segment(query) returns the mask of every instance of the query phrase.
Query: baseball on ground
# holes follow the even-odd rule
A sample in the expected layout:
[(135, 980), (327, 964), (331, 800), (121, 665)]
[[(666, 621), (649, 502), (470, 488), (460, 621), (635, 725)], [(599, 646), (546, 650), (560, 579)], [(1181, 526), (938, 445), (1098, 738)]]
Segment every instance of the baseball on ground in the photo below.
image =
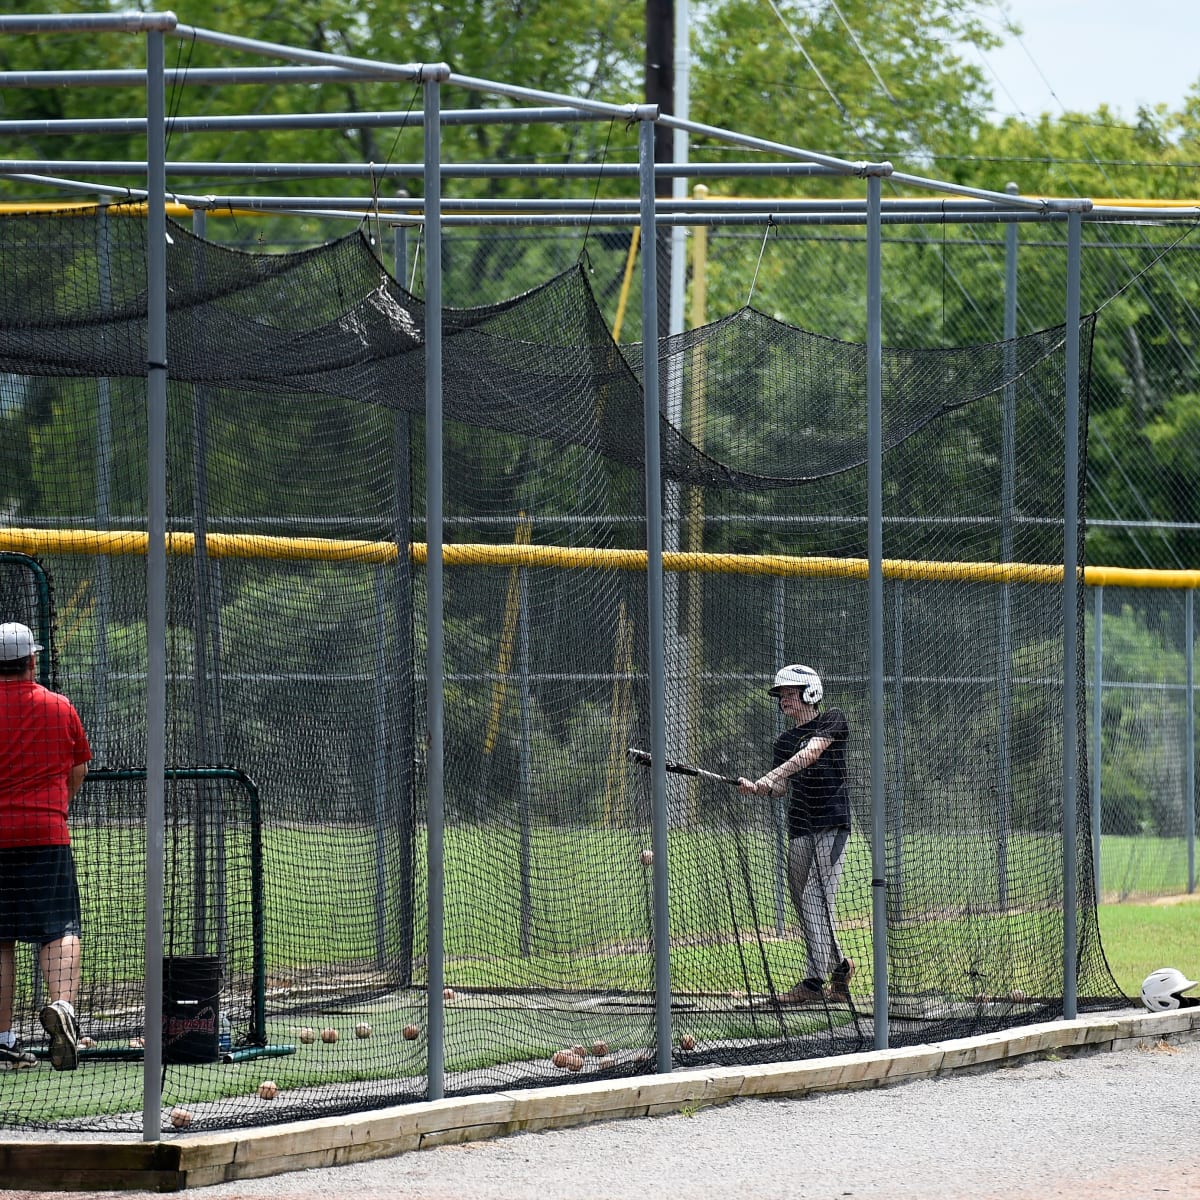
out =
[(356, 1024), (355, 1029), (355, 1035), (359, 1038), (367, 1038), (371, 1036), (372, 1028), (370, 1024), (364, 1021)]
[(682, 1050), (687, 1051), (694, 1050), (696, 1044), (694, 1036), (690, 1034), (683, 1034), (679, 1040), (679, 1045)]
[(177, 1128), (186, 1128), (192, 1123), (192, 1115), (188, 1110), (181, 1108), (173, 1108), (170, 1114), (170, 1120), (172, 1125)]
[(413, 1040), (417, 1038), (419, 1034), (419, 1029), (417, 1025), (413, 1024), (408, 1024), (403, 1027), (402, 1034), (405, 1040)]
[(648, 866), (653, 863), (653, 849), (647, 848), (642, 850), (640, 857), (642, 864)]
[(316, 1038), (316, 1033), (311, 1027), (304, 1027), (299, 1030), (298, 1035), (298, 1040), (304, 1044), (310, 1044), (314, 1042)]
[(443, 992), (443, 998), (446, 1000), (453, 1000), (457, 997), (454, 989), (450, 987), (446, 987)]
[(279, 1089), (277, 1083), (273, 1080), (264, 1080), (259, 1085), (257, 1091), (259, 1097), (265, 1100), (273, 1100), (278, 1094)]
[(592, 1046), (591, 1053), (598, 1058), (606, 1056), (609, 1049), (608, 1044), (602, 1040), (596, 1040)]
[(321, 1030), (321, 1040), (326, 1043), (332, 1044), (337, 1042), (340, 1034), (336, 1028), (329, 1027)]

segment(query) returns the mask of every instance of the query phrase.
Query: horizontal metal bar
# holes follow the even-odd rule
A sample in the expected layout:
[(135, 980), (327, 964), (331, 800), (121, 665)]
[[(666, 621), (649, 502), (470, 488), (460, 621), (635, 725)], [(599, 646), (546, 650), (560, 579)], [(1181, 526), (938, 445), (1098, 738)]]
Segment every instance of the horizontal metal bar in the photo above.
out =
[(182, 40), (240, 50), (302, 63), (352, 68), (382, 79), (397, 79), (418, 83), (449, 79), (450, 67), (443, 63), (414, 63), (404, 64), (382, 63), (374, 60), (305, 49), (289, 45), (233, 35), (190, 25), (178, 25), (172, 32)]
[(707, 125), (663, 114), (658, 122), (672, 129), (682, 130), (694, 135), (710, 137), (718, 141), (776, 154), (823, 166), (840, 175), (848, 175), (862, 178), (872, 174), (885, 175), (893, 174), (891, 163), (879, 163), (855, 162), (735, 132), (719, 127)]
[[(274, 163), (222, 162), (171, 160), (165, 164), (168, 175), (220, 178), (357, 178), (423, 177), (424, 162), (356, 163)], [(609, 161), (602, 163), (476, 163), (442, 164), (442, 178), (637, 178), (638, 164)], [(661, 177), (732, 178), (757, 176), (788, 177), (828, 176), (830, 172), (806, 163), (789, 162), (772, 164), (656, 164), (655, 175)], [(46, 171), (88, 175), (145, 174), (144, 160), (0, 159), (0, 171)]]
[(1200, 217), (1200, 207), (1153, 208), (1097, 206), (1084, 216), (1085, 221), (1151, 225), (1163, 225), (1182, 221), (1194, 224)]
[[(283, 129), (424, 128), (423, 111), (384, 111), (323, 113), (266, 113), (233, 115), (177, 116), (168, 119), (167, 126), (171, 134), (217, 131)], [(145, 135), (147, 121), (144, 116), (120, 118), (68, 118), (52, 120), (22, 120), (0, 121), (0, 133), (43, 136), (112, 133)], [(566, 123), (597, 120), (596, 115), (585, 110), (566, 108), (525, 110), (509, 108), (450, 110), (441, 115), (445, 126), (487, 124)]]
[[(777, 226), (862, 226), (865, 216), (849, 213), (789, 213), (767, 214), (709, 213), (693, 211), (676, 213), (660, 213), (656, 222), (662, 226), (754, 226), (761, 229), (768, 219)], [(1006, 212), (940, 215), (931, 213), (883, 213), (882, 224), (889, 225), (1032, 223), (1062, 223), (1068, 218), (1066, 213)], [(567, 214), (552, 216), (533, 214), (522, 216), (498, 214), (474, 217), (446, 214), (442, 219), (447, 226), (482, 224), (501, 226), (526, 226), (603, 224), (615, 227), (637, 224), (637, 215), (613, 214), (574, 216)], [(413, 224), (423, 220), (418, 214), (407, 218)], [(364, 209), (362, 215), (369, 215), (370, 210)]]
[[(641, 219), (627, 200), (470, 200), (450, 198), (443, 200), (443, 222), (449, 226), (568, 227), (583, 225), (631, 226)], [(746, 226), (761, 228), (766, 221), (779, 226), (862, 226), (865, 213), (844, 201), (831, 201), (832, 210), (807, 207), (814, 202), (732, 200), (688, 208), (697, 202), (664, 199), (656, 203), (657, 221), (664, 226), (703, 227)], [(392, 224), (422, 225), (422, 198), (401, 196), (368, 201), (362, 196), (341, 197), (311, 196), (190, 195), (181, 191), (171, 191), (172, 199), (195, 210), (235, 209), (337, 219), (385, 218)], [(883, 210), (881, 220), (884, 225), (1061, 223), (1069, 216), (1066, 210), (1011, 210), (985, 205), (980, 208), (899, 203)], [(27, 164), (24, 159), (0, 161), (0, 177), (76, 192), (144, 201), (146, 190), (19, 172), (9, 168)], [(1185, 208), (1147, 216), (1146, 224), (1194, 223), (1197, 216)], [(113, 164), (113, 174), (132, 172), (145, 164)], [(1085, 213), (1084, 221), (1119, 219), (1102, 214)], [(371, 164), (359, 164), (363, 178), (371, 178)], [(474, 175), (465, 167), (444, 174)], [(58, 166), (55, 160), (38, 160), (39, 165)], [(345, 174), (345, 168), (334, 168), (334, 173)]]
[[(210, 517), (206, 526), (211, 530), (236, 530), (261, 527), (280, 529), (355, 529), (381, 531), (390, 528), (386, 520), (345, 515), (333, 515), (326, 517)], [(704, 514), (705, 526), (718, 527), (728, 524), (794, 528), (813, 526), (841, 526), (867, 523), (867, 514), (792, 514), (780, 515), (758, 514), (751, 518), (735, 514)], [(584, 526), (608, 527), (645, 523), (642, 515), (534, 515), (521, 519), (535, 527)], [(884, 515), (884, 525), (928, 527), (981, 527), (998, 525), (1000, 517), (945, 516), (913, 517)], [(59, 515), (49, 517), (25, 517), (19, 525), (23, 528), (93, 528), (97, 519), (91, 515)], [(513, 528), (517, 521), (513, 516), (446, 516), (442, 520), (448, 526)], [(109, 515), (108, 523), (116, 527), (141, 530), (145, 528), (145, 514)], [(1061, 526), (1063, 518), (1036, 517), (1014, 514), (1011, 519), (1014, 525)], [(192, 518), (184, 515), (171, 517), (171, 532), (192, 529)], [(424, 523), (423, 513), (412, 513), (412, 522), (419, 527)], [(683, 513), (671, 515), (672, 520), (690, 519)], [(1187, 528), (1200, 529), (1199, 523)]]
[[(290, 685), (305, 683), (358, 685), (376, 682), (380, 678), (376, 673), (349, 672), (335, 676), (305, 672), (248, 672), (222, 671), (221, 680), (227, 684), (269, 684)], [(908, 685), (931, 687), (972, 687), (995, 688), (999, 682), (1014, 686), (1061, 688), (1061, 678), (1041, 676), (977, 675), (941, 676), (904, 674), (899, 682)], [(531, 671), (525, 677), (536, 683), (607, 683), (645, 680), (646, 672), (635, 669), (626, 673), (609, 671), (575, 672)], [(1102, 690), (1186, 692), (1186, 684), (1104, 680)], [(514, 672), (446, 672), (447, 683), (488, 683), (508, 681), (520, 677)], [(703, 683), (761, 683), (762, 674), (754, 672), (701, 672), (698, 679)], [(825, 684), (866, 687), (870, 680), (866, 674), (847, 673), (824, 675)], [(115, 672), (109, 675), (113, 681), (132, 682), (144, 680), (144, 675), (131, 672)], [(168, 682), (188, 684), (194, 680), (193, 674), (168, 673)], [(412, 677), (415, 684), (423, 685), (426, 675), (419, 671)], [(898, 682), (895, 675), (887, 672), (883, 678), (888, 685)], [(390, 680), (398, 676), (384, 675)]]
[(599, 115), (628, 121), (657, 120), (659, 113), (659, 106), (648, 104), (615, 104), (608, 102), (588, 100), (576, 96), (528, 88), (499, 81), (451, 73), (445, 82), (452, 86), (527, 101), (538, 101), (544, 103), (566, 104), (586, 108)]
[[(485, 199), (448, 197), (441, 200), (445, 212), (544, 213), (637, 214), (640, 203), (639, 199), (616, 197), (586, 199), (500, 198)], [(655, 201), (655, 211), (660, 215), (678, 213), (753, 213), (764, 217), (795, 213), (855, 213), (861, 223), (865, 210), (838, 201), (771, 199), (717, 199), (696, 209), (696, 201), (661, 198)], [(361, 197), (335, 199), (323, 196), (278, 197), (286, 204), (342, 206), (365, 203)], [(390, 211), (420, 211), (426, 206), (424, 196), (380, 198), (379, 208)], [(884, 210), (888, 212), (926, 214), (940, 222), (952, 209), (931, 208), (924, 204), (909, 206), (902, 201)], [(243, 206), (263, 198), (232, 195), (225, 198), (231, 203)], [(972, 207), (968, 212), (983, 217), (989, 214), (988, 208)]]
[(0, 16), (0, 34), (92, 32), (171, 32), (177, 28), (177, 18), (173, 12), (149, 13), (124, 12), (111, 14)]
[[(58, 190), (82, 193), (91, 196), (104, 195), (124, 198), (131, 195), (130, 189), (104, 185), (93, 182), (70, 180), (51, 176), (10, 172), (2, 172), (0, 176), (13, 181), (53, 187)], [(143, 188), (137, 195), (143, 198), (146, 194)]]
[[(301, 84), (379, 80), (378, 74), (367, 70), (319, 66), (273, 66), (262, 67), (168, 68), (163, 73), (165, 82), (169, 87), (191, 86), (223, 86), (239, 84)], [(62, 70), (0, 71), (0, 88), (97, 87), (144, 87), (146, 79), (145, 69), (132, 68), (107, 70)]]

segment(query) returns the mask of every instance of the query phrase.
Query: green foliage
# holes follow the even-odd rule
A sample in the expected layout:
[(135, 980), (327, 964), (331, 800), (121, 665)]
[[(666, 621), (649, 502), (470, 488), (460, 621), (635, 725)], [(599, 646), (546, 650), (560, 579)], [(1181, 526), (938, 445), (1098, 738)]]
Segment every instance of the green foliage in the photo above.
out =
[(788, 0), (770, 6), (741, 0), (703, 5), (693, 42), (695, 81), (692, 110), (697, 121), (734, 128), (752, 127), (757, 136), (853, 159), (897, 153), (913, 156), (967, 139), (976, 127), (988, 90), (979, 67), (967, 63), (952, 47), (968, 42), (987, 50), (1000, 40), (978, 16), (979, 6), (969, 0), (887, 0), (886, 4), (857, 0), (830, 7), (816, 7)]

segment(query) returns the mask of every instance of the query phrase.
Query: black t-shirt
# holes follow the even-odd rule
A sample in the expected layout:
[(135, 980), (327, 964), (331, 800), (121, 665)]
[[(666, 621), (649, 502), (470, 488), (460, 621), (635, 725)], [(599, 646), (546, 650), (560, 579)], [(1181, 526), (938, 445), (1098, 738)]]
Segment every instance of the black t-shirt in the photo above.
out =
[(775, 741), (773, 766), (777, 767), (793, 756), (812, 738), (831, 738), (831, 743), (814, 763), (792, 776), (790, 780), (789, 835), (793, 838), (828, 828), (850, 828), (851, 816), (847, 778), (847, 749), (849, 726), (846, 714), (837, 708), (819, 713), (807, 723), (785, 730)]

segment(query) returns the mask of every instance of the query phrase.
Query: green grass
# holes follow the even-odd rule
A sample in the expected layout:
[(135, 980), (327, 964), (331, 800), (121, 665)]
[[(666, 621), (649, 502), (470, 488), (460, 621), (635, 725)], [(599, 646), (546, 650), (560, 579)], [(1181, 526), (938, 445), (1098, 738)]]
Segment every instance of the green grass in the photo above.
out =
[[(520, 841), (515, 829), (459, 825), (447, 830), (445, 853), (447, 973), (462, 986), (637, 990), (651, 987), (652, 967), (648, 954), (653, 869), (641, 863), (644, 830), (532, 828), (527, 881), (531, 920), (528, 953), (521, 954)], [(774, 927), (779, 873), (774, 841), (764, 830), (730, 831), (672, 830), (670, 841), (672, 924), (679, 978), (687, 987), (716, 991), (766, 988), (766, 975), (788, 978), (801, 968), (791, 902), (784, 896), (785, 941), (740, 949), (726, 935)], [(265, 927), (268, 971), (280, 977), (332, 968), (335, 973), (369, 967), (376, 957), (376, 844), (371, 829), (310, 826), (272, 827), (265, 832)], [(989, 916), (955, 921), (955, 911), (984, 912), (999, 894), (996, 853), (981, 835), (915, 833), (904, 839), (902, 859), (893, 862), (890, 898), (924, 933), (897, 921), (895, 938), (918, 960), (935, 934), (962, 948), (954, 957), (1006, 956), (1022, 939), (1032, 944), (1041, 934)], [(141, 832), (118, 826), (80, 831), (76, 856), (95, 865), (85, 886), (85, 978), (139, 978), (144, 914)], [(1119, 895), (1183, 889), (1178, 863), (1184, 847), (1180, 839), (1104, 838), (1103, 879), (1120, 881)], [(1014, 907), (1036, 907), (1052, 896), (1061, 867), (1061, 846), (1049, 835), (1015, 832), (1008, 845), (1009, 895)], [(852, 957), (869, 957), (870, 877), (869, 845), (860, 831), (850, 842), (837, 913)], [(226, 970), (245, 973), (250, 965), (248, 856), (244, 836), (230, 832), (225, 904), (232, 919)], [(387, 949), (397, 950), (398, 865), (386, 863)], [(424, 929), (425, 839), (415, 843), (416, 928)], [(177, 889), (186, 901), (192, 849), (185, 835), (169, 848), (185, 869)], [(192, 947), (187, 914), (167, 931), (169, 945)], [(117, 873), (107, 866), (116, 850), (126, 869)]]
[[(168, 1069), (163, 1101), (167, 1107), (241, 1098), (254, 1105), (256, 1087), (263, 1078), (275, 1078), (285, 1095), (303, 1087), (413, 1078), (413, 1095), (420, 1093), (427, 1049), (424, 1034), (426, 1011), (422, 992), (406, 992), (335, 1014), (271, 1019), (267, 1028), (271, 1042), (295, 1044), (296, 1054), (235, 1064), (176, 1065)], [(567, 996), (558, 1008), (516, 1007), (517, 999), (466, 994), (446, 1004), (446, 1067), (455, 1072), (505, 1063), (544, 1062), (557, 1048), (604, 1039), (615, 1052), (638, 1050), (653, 1043), (654, 1018), (652, 1009), (631, 1012), (575, 1008)], [(86, 1061), (77, 1073), (13, 1072), (0, 1079), (0, 1125), (141, 1111), (142, 1068), (139, 1062)], [(1099, 918), (1106, 955), (1122, 991), (1135, 998), (1143, 978), (1154, 968), (1170, 964), (1192, 973), (1200, 963), (1200, 909), (1187, 902), (1170, 905), (1129, 904), (1101, 906)], [(1002, 954), (1031, 921), (1055, 923), (1053, 911), (919, 923), (895, 931), (894, 953), (915, 964), (935, 945), (945, 961), (965, 962), (982, 949)], [(777, 1018), (721, 1008), (725, 1011), (683, 1008), (674, 1015), (676, 1033), (692, 1033), (700, 1044), (716, 1039), (804, 1036), (823, 1024), (823, 1015), (802, 1011), (785, 1013), (782, 1029)], [(677, 947), (672, 956), (676, 981), (703, 978), (717, 989), (742, 990), (741, 959), (730, 944)], [(801, 951), (796, 941), (767, 942), (761, 950), (777, 981), (790, 982)], [(605, 973), (649, 976), (650, 960), (646, 954), (610, 955)], [(299, 1043), (298, 1031), (304, 1025), (336, 1025), (343, 1035), (335, 1045)], [(906, 981), (912, 990), (958, 991), (935, 973), (925, 979), (911, 969)], [(854, 990), (870, 990), (869, 957), (863, 957)], [(1039, 984), (1018, 969), (1009, 986), (1022, 986), (1033, 995)], [(353, 1026), (359, 1019), (370, 1020), (374, 1032), (368, 1040), (353, 1037)], [(418, 1039), (405, 1040), (399, 1031), (409, 1023), (420, 1027)], [(496, 976), (512, 973), (511, 966), (495, 968)], [(452, 983), (469, 986), (459, 975), (449, 975)], [(1058, 963), (1041, 966), (1054, 975)], [(488, 973), (474, 960), (476, 974)], [(752, 959), (758, 946), (746, 948)], [(537, 961), (524, 969), (539, 970)]]
[[(307, 1019), (272, 1020), (267, 1030), (273, 1044), (294, 1044), (295, 1054), (228, 1064), (180, 1064), (167, 1067), (163, 1096), (164, 1107), (189, 1106), (238, 1097), (257, 1103), (256, 1090), (262, 1079), (274, 1079), (284, 1094), (296, 1089), (377, 1080), (411, 1080), (414, 1097), (423, 1093), (427, 1051), (424, 994), (409, 992), (357, 1012)], [(499, 1007), (489, 1007), (484, 999), (463, 996), (445, 1005), (446, 1067), (450, 1072), (535, 1061), (542, 1067), (557, 1049), (604, 1039), (612, 1053), (643, 1050), (654, 1042), (654, 1011), (631, 1013)], [(85, 1057), (76, 1072), (53, 1072), (44, 1065), (37, 1070), (6, 1073), (0, 1080), (0, 1125), (55, 1121), (102, 1114), (141, 1113), (143, 1069), (142, 1062), (90, 1060)], [(679, 1013), (676, 1018), (677, 1033), (691, 1032), (701, 1044), (708, 1038), (803, 1036), (826, 1026), (824, 1014), (798, 1010), (782, 1015)], [(327, 1025), (340, 1029), (337, 1043), (301, 1043), (298, 1032), (306, 1023), (318, 1031)], [(359, 1020), (369, 1021), (373, 1033), (362, 1040), (353, 1031)], [(414, 1040), (403, 1038), (402, 1029), (411, 1023), (421, 1031)], [(595, 1058), (588, 1058), (589, 1074), (597, 1070)]]
[(1102, 905), (1098, 910), (1101, 938), (1107, 960), (1123, 992), (1136, 998), (1145, 977), (1160, 966), (1175, 966), (1190, 977), (1200, 971), (1200, 905), (1191, 901), (1168, 905), (1140, 904)]
[(1188, 875), (1186, 840), (1182, 837), (1170, 838), (1104, 835), (1101, 840), (1101, 890), (1105, 899), (1116, 900), (1134, 897), (1154, 897), (1184, 893), (1187, 887)]

